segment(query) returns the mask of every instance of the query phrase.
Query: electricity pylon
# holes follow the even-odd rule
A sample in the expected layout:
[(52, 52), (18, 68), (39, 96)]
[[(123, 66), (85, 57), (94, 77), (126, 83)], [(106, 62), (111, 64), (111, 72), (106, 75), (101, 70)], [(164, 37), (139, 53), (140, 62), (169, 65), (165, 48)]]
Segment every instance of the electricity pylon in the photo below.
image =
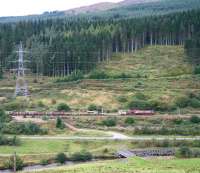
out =
[(17, 52), (19, 57), (18, 58), (18, 68), (16, 70), (17, 73), (16, 86), (14, 95), (15, 97), (20, 96), (27, 96), (25, 97), (29, 96), (27, 81), (26, 83), (25, 78), (25, 71), (26, 69), (24, 67), (24, 60), (23, 55), (25, 51), (23, 51), (23, 47), (21, 42), (20, 41), (19, 50)]

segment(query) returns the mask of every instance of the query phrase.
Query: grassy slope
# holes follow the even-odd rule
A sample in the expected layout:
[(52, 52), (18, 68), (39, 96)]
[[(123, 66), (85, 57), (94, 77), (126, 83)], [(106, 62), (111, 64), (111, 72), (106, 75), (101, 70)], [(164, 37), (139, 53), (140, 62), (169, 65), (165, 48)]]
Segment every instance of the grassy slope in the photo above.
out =
[(15, 150), (18, 154), (54, 154), (60, 152), (69, 152), (71, 153), (85, 149), (89, 150), (94, 154), (101, 154), (105, 148), (109, 148), (109, 152), (106, 154), (111, 153), (115, 153), (115, 151), (121, 148), (131, 148), (135, 145), (130, 143), (132, 142), (112, 141), (101, 141), (78, 141), (58, 140), (37, 140), (25, 139), (27, 140), (22, 140), (22, 141), (21, 145), (16, 147), (10, 146), (0, 146), (0, 154), (13, 154)]
[[(31, 89), (31, 93), (32, 97), (29, 103), (29, 109), (55, 109), (58, 103), (65, 102), (74, 108), (87, 108), (88, 105), (92, 103), (103, 106), (106, 109), (115, 109), (122, 108), (127, 104), (118, 102), (118, 97), (125, 96), (129, 101), (136, 92), (142, 92), (151, 98), (151, 100), (161, 100), (166, 103), (169, 104), (173, 103), (176, 98), (183, 95), (189, 91), (193, 91), (198, 92), (200, 89), (199, 76), (192, 76), (192, 66), (187, 62), (183, 47), (177, 46), (153, 46), (142, 49), (135, 54), (118, 54), (113, 56), (111, 61), (104, 63), (97, 68), (102, 69), (109, 74), (118, 74), (123, 73), (130, 74), (133, 78), (125, 80), (119, 79), (97, 80), (84, 80), (79, 82), (65, 83), (58, 83), (60, 84), (53, 83), (51, 79), (40, 79), (40, 83), (33, 83), (33, 79), (29, 80), (29, 85)], [(13, 93), (14, 80), (7, 81), (4, 80), (0, 82), (0, 96), (5, 97), (11, 97)], [(45, 106), (38, 107), (39, 100), (43, 102)], [(57, 104), (51, 103), (53, 99), (56, 100)]]
[(95, 173), (93, 172), (100, 173), (187, 173), (185, 172), (191, 173), (195, 173), (199, 171), (200, 167), (200, 159), (182, 159), (162, 160), (157, 159), (147, 160), (142, 159), (138, 158), (132, 158), (127, 161), (123, 160), (113, 161), (103, 162), (99, 162), (91, 164), (92, 163), (67, 167), (63, 167), (55, 170), (41, 171), (43, 173), (75, 173), (73, 172), (80, 173)]

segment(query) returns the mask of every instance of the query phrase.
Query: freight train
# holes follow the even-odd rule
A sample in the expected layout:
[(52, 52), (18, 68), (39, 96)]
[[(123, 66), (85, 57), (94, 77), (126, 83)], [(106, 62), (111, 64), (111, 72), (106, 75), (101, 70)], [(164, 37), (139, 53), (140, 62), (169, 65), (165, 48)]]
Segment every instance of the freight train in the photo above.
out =
[[(21, 116), (26, 117), (41, 117), (46, 116), (55, 117), (59, 117), (76, 116), (106, 116), (117, 115), (115, 114), (104, 113), (100, 112), (100, 113), (96, 111), (80, 112), (46, 112), (27, 111), (26, 111), (24, 112), (7, 112), (7, 114), (13, 117)], [(152, 116), (156, 113), (152, 110), (139, 110), (136, 109), (132, 110), (124, 111), (120, 110), (118, 113), (118, 115), (123, 116)]]

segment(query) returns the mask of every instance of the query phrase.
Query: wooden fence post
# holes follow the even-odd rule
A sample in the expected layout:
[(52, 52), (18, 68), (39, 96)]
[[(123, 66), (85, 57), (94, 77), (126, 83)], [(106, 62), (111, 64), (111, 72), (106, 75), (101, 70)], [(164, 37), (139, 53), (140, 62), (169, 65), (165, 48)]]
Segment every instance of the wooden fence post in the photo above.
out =
[(16, 152), (14, 152), (13, 163), (13, 169), (14, 173), (16, 173)]

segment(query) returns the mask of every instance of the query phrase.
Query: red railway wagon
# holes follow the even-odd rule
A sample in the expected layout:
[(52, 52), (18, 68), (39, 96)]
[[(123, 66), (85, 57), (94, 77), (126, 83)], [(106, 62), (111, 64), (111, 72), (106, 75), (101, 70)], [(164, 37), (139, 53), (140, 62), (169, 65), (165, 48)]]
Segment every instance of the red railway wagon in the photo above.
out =
[(133, 109), (135, 110), (130, 110), (125, 114), (128, 115), (134, 115), (143, 116), (141, 115), (146, 116), (151, 116), (155, 115), (155, 112), (152, 110), (141, 110)]

